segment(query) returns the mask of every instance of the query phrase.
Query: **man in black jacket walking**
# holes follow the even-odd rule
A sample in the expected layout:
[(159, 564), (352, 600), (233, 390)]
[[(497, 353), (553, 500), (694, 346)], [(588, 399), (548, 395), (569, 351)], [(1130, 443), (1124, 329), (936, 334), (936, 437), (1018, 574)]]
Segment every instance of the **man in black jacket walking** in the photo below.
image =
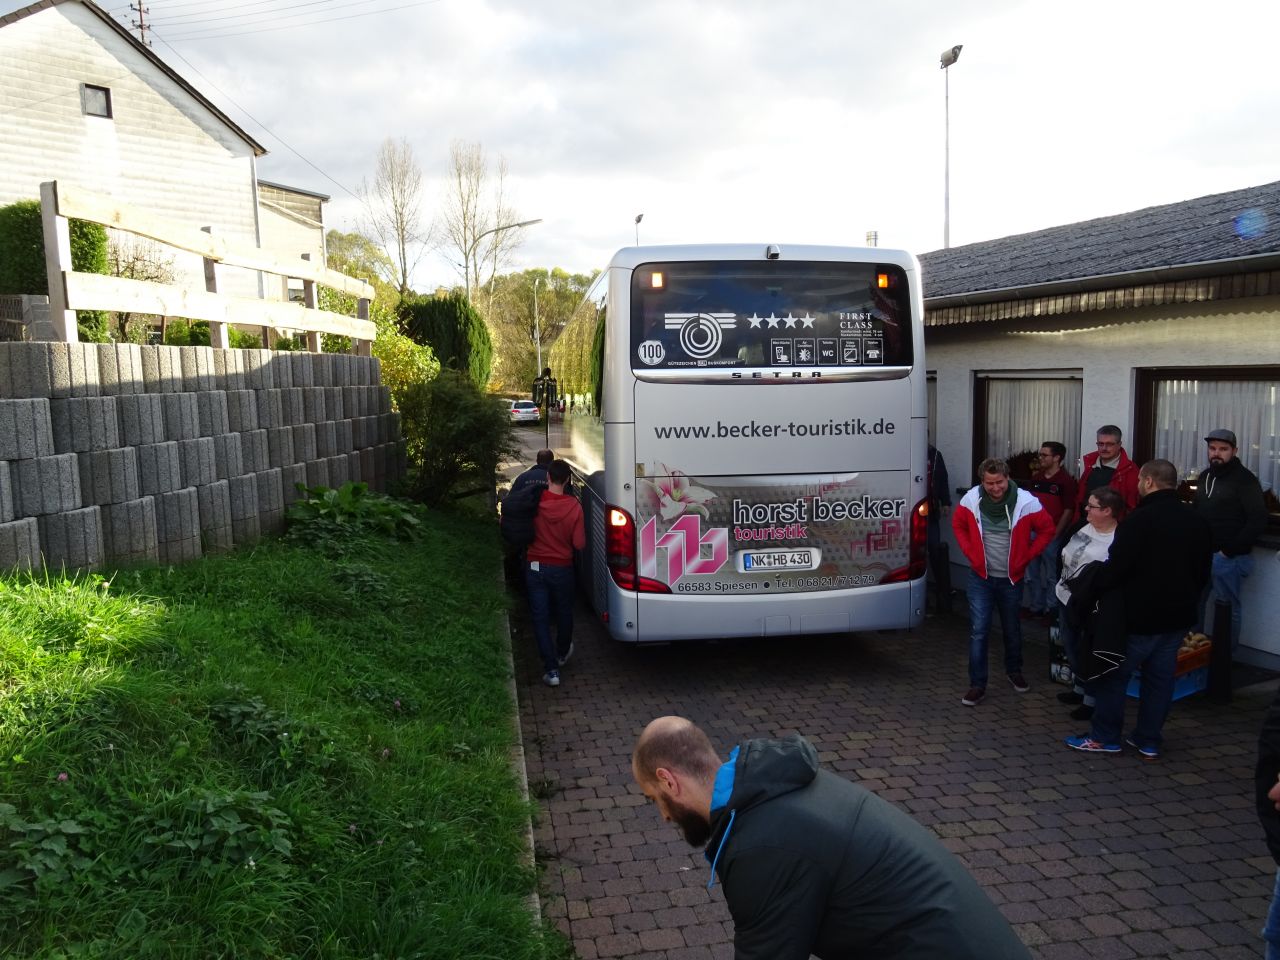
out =
[(818, 767), (816, 750), (798, 735), (782, 740), (750, 740), (734, 748), (723, 764), (705, 733), (685, 718), (670, 716), (652, 720), (639, 738), (632, 759), (633, 777), (666, 820), (677, 823), (690, 845), (707, 847), (707, 859), (720, 879), (735, 926), (735, 960), (807, 960), (811, 954), (826, 960), (1029, 960), (1030, 956), (1002, 915), (958, 860), (916, 821), (876, 795)]
[(1097, 753), (1120, 753), (1127, 686), (1134, 669), (1141, 669), (1140, 701), (1134, 733), (1124, 738), (1146, 761), (1159, 759), (1163, 726), (1172, 701), (1178, 650), (1185, 632), (1196, 622), (1198, 599), (1210, 576), (1211, 536), (1208, 523), (1178, 497), (1176, 468), (1168, 460), (1156, 459), (1143, 464), (1138, 477), (1139, 506), (1117, 527), (1107, 562), (1093, 581), (1098, 593), (1119, 588), (1123, 596), (1127, 637), (1124, 663), (1098, 681), (1091, 732), (1065, 740), (1072, 749)]
[[(1214, 538), (1211, 575), (1212, 599), (1205, 597), (1206, 602), (1226, 601), (1231, 604), (1231, 645), (1234, 652), (1239, 643), (1242, 619), (1241, 593), (1244, 579), (1252, 572), (1253, 561), (1251, 552), (1255, 542), (1266, 526), (1267, 512), (1259, 480), (1238, 459), (1235, 432), (1225, 429), (1215, 429), (1205, 437), (1210, 466), (1198, 476), (1194, 504), (1197, 511), (1209, 524)], [(1203, 611), (1198, 626), (1203, 627), (1205, 617)]]

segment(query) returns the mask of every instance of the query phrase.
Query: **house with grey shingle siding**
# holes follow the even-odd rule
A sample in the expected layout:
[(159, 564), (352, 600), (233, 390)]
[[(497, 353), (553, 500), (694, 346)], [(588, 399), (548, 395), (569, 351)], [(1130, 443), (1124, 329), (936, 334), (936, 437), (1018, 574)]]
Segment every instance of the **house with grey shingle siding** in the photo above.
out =
[(972, 483), (976, 464), (986, 456), (1012, 457), (1054, 439), (1068, 446), (1067, 468), (1078, 476), (1080, 456), (1093, 451), (1096, 428), (1107, 423), (1122, 427), (1126, 451), (1139, 463), (1157, 456), (1173, 461), (1186, 480), (1207, 465), (1203, 435), (1224, 426), (1238, 433), (1240, 459), (1261, 479), (1274, 519), (1263, 544), (1254, 549), (1255, 571), (1246, 586), (1241, 659), (1280, 666), (1280, 639), (1271, 627), (1280, 617), (1280, 399), (1280, 186), (1279, 182), (929, 253), (920, 256), (925, 300), (926, 360), (930, 375), (930, 428), (957, 488)]
[[(278, 185), (260, 186), (255, 165), (266, 149), (103, 9), (88, 0), (42, 0), (0, 18), (0, 205), (24, 199), (38, 199), (40, 182), (54, 180), (72, 184), (190, 225), (209, 228), (227, 240), (262, 247), (282, 257), (316, 251), (323, 258), (323, 222), (317, 213), (326, 197)], [(282, 289), (261, 290), (258, 273), (228, 268), (219, 278), (225, 292), (276, 299), (284, 296)], [(179, 274), (203, 282), (203, 263), (193, 255), (177, 254), (174, 261)], [(260, 196), (265, 189), (278, 201), (264, 214)], [(264, 215), (272, 221), (264, 230)]]

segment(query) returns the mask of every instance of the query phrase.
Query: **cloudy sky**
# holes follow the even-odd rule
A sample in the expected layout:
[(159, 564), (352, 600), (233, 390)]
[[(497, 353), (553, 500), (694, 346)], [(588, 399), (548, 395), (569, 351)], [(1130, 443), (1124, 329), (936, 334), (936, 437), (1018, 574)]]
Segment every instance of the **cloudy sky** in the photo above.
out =
[[(634, 243), (637, 213), (642, 243), (725, 241), (861, 244), (868, 229), (879, 231), (881, 245), (928, 251), (943, 245), (944, 79), (938, 55), (956, 43), (965, 48), (950, 73), (951, 241), (957, 245), (1280, 179), (1280, 83), (1275, 78), (1275, 42), (1280, 33), (1280, 3), (1275, 0), (880, 0), (649, 0), (149, 0), (155, 51), (270, 149), (259, 176), (330, 194), (329, 226), (354, 228), (360, 207), (350, 194), (371, 175), (378, 146), (386, 137), (408, 138), (429, 181), (430, 210), (437, 208), (451, 140), (479, 142), (491, 159), (507, 159), (510, 195), (522, 218), (537, 218), (512, 266), (560, 266), (579, 272), (602, 266), (617, 248)], [(426, 256), (413, 279), (423, 289), (458, 279), (440, 255)], [(103, 0), (103, 5), (127, 22), (129, 0)], [(0, 0), (0, 14), (23, 4)]]

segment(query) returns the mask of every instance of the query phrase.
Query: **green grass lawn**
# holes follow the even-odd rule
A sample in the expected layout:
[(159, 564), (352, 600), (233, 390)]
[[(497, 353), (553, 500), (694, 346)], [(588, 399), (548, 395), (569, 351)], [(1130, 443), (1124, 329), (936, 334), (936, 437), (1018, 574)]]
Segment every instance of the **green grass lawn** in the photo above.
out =
[(432, 513), (417, 541), (329, 538), (314, 546), (275, 542), (179, 568), (148, 569), (74, 579), (0, 577), (0, 954), (5, 957), (326, 958), (536, 958), (567, 955), (563, 939), (542, 929), (524, 905), (537, 880), (523, 858), (527, 806), (509, 763), (513, 732), (497, 539), (486, 522)]

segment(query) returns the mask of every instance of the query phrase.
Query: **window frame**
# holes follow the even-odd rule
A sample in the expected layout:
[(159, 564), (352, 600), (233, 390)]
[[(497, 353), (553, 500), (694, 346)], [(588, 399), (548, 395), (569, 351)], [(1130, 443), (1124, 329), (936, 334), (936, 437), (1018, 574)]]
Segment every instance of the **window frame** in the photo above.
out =
[[(1223, 382), (1240, 381), (1280, 381), (1280, 365), (1236, 366), (1218, 366), (1210, 367), (1194, 366), (1167, 366), (1135, 368), (1134, 428), (1132, 454), (1135, 463), (1141, 464), (1153, 458), (1156, 428), (1156, 402), (1159, 383), (1168, 379)], [(1272, 537), (1280, 535), (1280, 511), (1269, 511), (1265, 535)], [(1183, 496), (1188, 496), (1187, 490), (1182, 490)]]
[[(989, 392), (990, 382), (1000, 380), (1075, 381), (1080, 384), (1082, 416), (1084, 403), (1084, 380), (1083, 371), (1079, 369), (1048, 368), (1048, 369), (974, 370), (971, 446), (971, 469), (975, 484), (982, 480), (977, 474), (977, 467), (988, 455), (987, 450), (989, 439), (986, 424), (990, 399)], [(1070, 473), (1074, 473), (1072, 462), (1064, 462), (1063, 467)]]
[[(113, 104), (111, 87), (87, 83), (81, 83), (81, 97), (82, 113), (86, 116), (108, 119), (113, 119)], [(89, 96), (90, 91), (99, 92), (105, 97), (105, 113), (100, 113), (90, 109)]]

